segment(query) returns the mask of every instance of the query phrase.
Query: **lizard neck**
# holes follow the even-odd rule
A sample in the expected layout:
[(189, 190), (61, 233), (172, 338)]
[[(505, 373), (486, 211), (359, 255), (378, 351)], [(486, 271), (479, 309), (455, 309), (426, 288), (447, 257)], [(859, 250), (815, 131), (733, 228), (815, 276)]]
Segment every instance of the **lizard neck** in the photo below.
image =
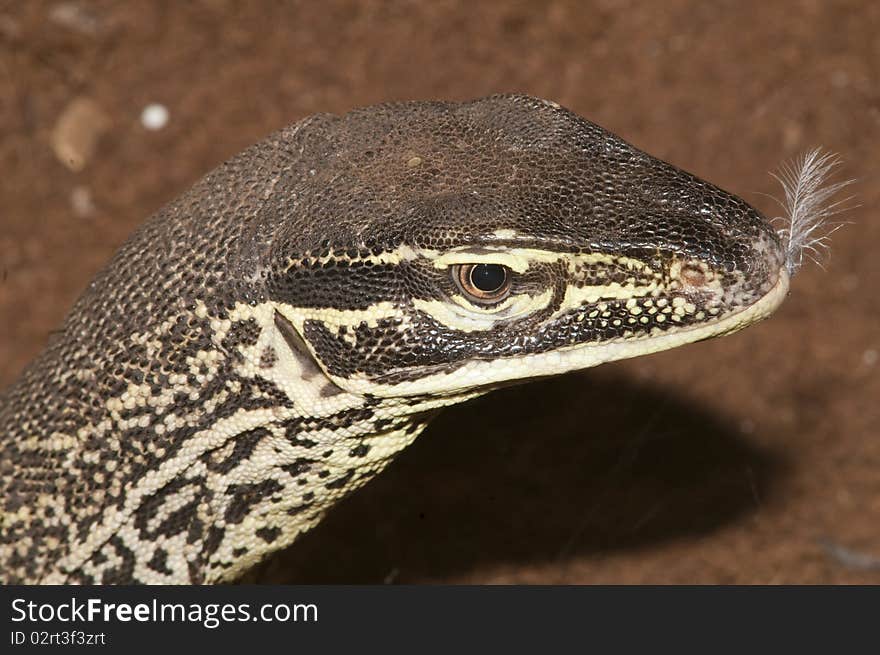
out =
[[(184, 327), (171, 319), (130, 337), (131, 348), (118, 350), (111, 362), (98, 356), (82, 358), (91, 366), (65, 372), (62, 381), (76, 378), (84, 381), (78, 402), (84, 407), (100, 406), (79, 423), (59, 420), (38, 428), (40, 403), (3, 408), (5, 447), (29, 451), (13, 453), (7, 461), (31, 462), (40, 467), (44, 484), (29, 483), (26, 476), (4, 477), (4, 516), (0, 553), (11, 581), (86, 582), (203, 583), (234, 579), (269, 554), (288, 545), (317, 522), (338, 500), (370, 479), (422, 431), (438, 407), (462, 400), (458, 398), (385, 399), (349, 393), (332, 384), (311, 358), (296, 348), (270, 303), (253, 306), (240, 304), (222, 315), (212, 315), (201, 305)], [(26, 530), (16, 528), (20, 511), (44, 513), (36, 520), (21, 521)], [(45, 436), (16, 439), (14, 424)], [(35, 398), (34, 389), (13, 390), (10, 399)], [(45, 378), (25, 375), (22, 384)], [(23, 562), (27, 550), (41, 555)], [(172, 363), (167, 355), (173, 347), (176, 359)], [(145, 368), (144, 362), (164, 362)]]

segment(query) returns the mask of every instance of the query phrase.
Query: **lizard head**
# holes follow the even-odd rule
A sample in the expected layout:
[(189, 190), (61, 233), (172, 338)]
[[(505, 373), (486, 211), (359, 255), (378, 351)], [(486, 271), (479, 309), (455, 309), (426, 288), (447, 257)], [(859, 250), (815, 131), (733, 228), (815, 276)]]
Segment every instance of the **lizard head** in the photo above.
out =
[(454, 395), (533, 377), (551, 375), (665, 349), (738, 330), (770, 314), (782, 301), (788, 289), (785, 247), (764, 217), (744, 201), (694, 176), (642, 152), (602, 128), (553, 103), (525, 96), (497, 96), (465, 103), (400, 103), (358, 110), (341, 117), (320, 116), (280, 134), (277, 146), (297, 152), (296, 162), (280, 174), (272, 206), (279, 217), (266, 264), (266, 294), (329, 378), (345, 391), (387, 397), (423, 394)]

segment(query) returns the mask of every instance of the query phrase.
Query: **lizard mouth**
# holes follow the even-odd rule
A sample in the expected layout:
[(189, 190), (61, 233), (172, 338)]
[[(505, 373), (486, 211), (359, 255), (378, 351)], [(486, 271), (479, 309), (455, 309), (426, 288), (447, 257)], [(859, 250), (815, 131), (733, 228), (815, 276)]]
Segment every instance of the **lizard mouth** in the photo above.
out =
[[(781, 267), (766, 283), (766, 291), (753, 302), (723, 315), (714, 320), (681, 328), (657, 335), (650, 335), (598, 345), (589, 345), (573, 346), (568, 352), (561, 350), (555, 352), (562, 360), (564, 370), (573, 370), (608, 362), (666, 350), (682, 345), (735, 332), (767, 317), (775, 311), (786, 297), (789, 287), (790, 276), (786, 267)], [(596, 352), (591, 358), (588, 354), (591, 350)]]
[[(658, 340), (667, 337), (674, 339), (681, 338), (681, 341), (656, 350), (667, 349), (684, 343), (696, 341), (737, 331), (751, 324), (766, 318), (776, 310), (786, 297), (789, 287), (790, 277), (787, 266), (783, 266), (769, 275), (762, 287), (763, 293), (753, 302), (719, 317), (718, 321), (713, 321), (703, 324), (686, 327), (674, 333), (657, 337)], [(698, 338), (686, 338), (696, 334)]]

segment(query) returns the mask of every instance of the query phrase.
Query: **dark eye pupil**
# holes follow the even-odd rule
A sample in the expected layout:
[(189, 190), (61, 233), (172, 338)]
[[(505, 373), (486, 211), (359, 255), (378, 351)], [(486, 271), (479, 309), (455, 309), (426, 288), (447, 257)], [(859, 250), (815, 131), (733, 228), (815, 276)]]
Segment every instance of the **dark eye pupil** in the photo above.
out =
[(471, 284), (477, 289), (484, 292), (494, 292), (503, 286), (506, 280), (506, 272), (503, 266), (496, 264), (478, 264), (473, 267), (471, 271), (470, 278)]

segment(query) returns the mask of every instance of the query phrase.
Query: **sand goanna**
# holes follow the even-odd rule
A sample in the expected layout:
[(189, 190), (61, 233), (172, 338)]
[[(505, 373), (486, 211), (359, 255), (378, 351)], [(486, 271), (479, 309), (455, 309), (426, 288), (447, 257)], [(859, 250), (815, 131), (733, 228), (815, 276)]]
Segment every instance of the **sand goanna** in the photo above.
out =
[(59, 332), (0, 400), (0, 570), (6, 583), (207, 583), (233, 579), (316, 524), (339, 498), (364, 484), (417, 436), (437, 410), (518, 380), (559, 374), (732, 332), (768, 316), (782, 301), (810, 233), (778, 234), (759, 212), (737, 197), (657, 159), (550, 101), (504, 94), (463, 103), (417, 102), (374, 106), (340, 116), (316, 115), (280, 131), (219, 167), (137, 230), (76, 302)]

